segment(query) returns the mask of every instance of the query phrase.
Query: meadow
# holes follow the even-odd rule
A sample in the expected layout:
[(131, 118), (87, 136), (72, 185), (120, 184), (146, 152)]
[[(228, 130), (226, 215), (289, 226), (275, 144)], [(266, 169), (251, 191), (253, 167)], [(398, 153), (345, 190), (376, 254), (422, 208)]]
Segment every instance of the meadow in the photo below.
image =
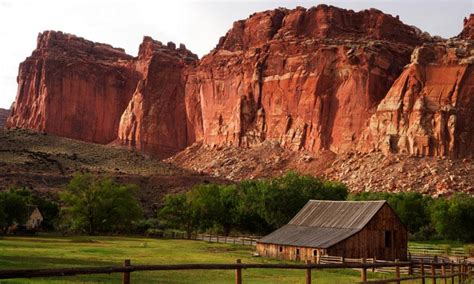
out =
[[(251, 256), (255, 248), (249, 246), (215, 243), (200, 241), (122, 237), (95, 237), (85, 236), (73, 237), (51, 236), (13, 237), (0, 238), (0, 269), (55, 268), (94, 266), (106, 266), (121, 265), (124, 259), (131, 259), (132, 264), (168, 264), (191, 263), (235, 263), (235, 259), (241, 259), (243, 263), (281, 263), (282, 261)], [(234, 271), (214, 270), (187, 271), (132, 272), (132, 283), (234, 283)], [(243, 270), (243, 277), (244, 283), (304, 283), (304, 270), (262, 269)], [(120, 283), (121, 275), (116, 273), (109, 275), (91, 275), (68, 277), (5, 280), (0, 283)], [(312, 276), (315, 283), (353, 283), (359, 281), (360, 277), (359, 271), (348, 269), (343, 270), (314, 270)], [(374, 279), (383, 276), (378, 274), (369, 273), (369, 279)]]

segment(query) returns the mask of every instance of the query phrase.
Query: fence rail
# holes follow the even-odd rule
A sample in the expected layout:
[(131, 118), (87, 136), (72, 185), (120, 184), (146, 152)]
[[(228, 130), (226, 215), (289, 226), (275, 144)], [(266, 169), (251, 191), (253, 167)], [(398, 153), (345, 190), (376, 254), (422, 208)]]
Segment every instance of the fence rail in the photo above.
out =
[[(234, 264), (181, 264), (159, 265), (132, 265), (130, 260), (125, 260), (122, 266), (102, 267), (67, 268), (63, 269), (38, 269), (16, 270), (0, 270), (0, 279), (50, 277), (101, 274), (122, 273), (122, 283), (127, 284), (131, 283), (131, 273), (139, 271), (156, 271), (179, 270), (235, 270), (235, 284), (242, 284), (242, 269), (298, 269), (306, 271), (305, 279), (307, 284), (311, 284), (311, 274), (313, 269), (343, 269), (347, 268), (360, 269), (361, 275), (361, 283), (385, 283), (394, 282), (399, 283), (406, 280), (414, 280), (421, 279), (424, 284), (426, 279), (432, 279), (434, 284), (437, 279), (452, 279), (454, 284), (454, 278), (457, 277), (460, 282), (472, 278), (473, 265), (465, 263), (454, 264), (450, 263), (450, 272), (448, 275), (445, 264), (430, 263), (427, 270), (431, 271), (431, 274), (424, 272), (425, 265), (421, 261), (421, 275), (416, 275), (412, 274), (405, 277), (401, 277), (401, 268), (406, 267), (412, 267), (416, 264), (412, 262), (377, 262), (369, 263), (364, 260), (360, 263), (352, 262), (338, 263), (315, 264), (308, 262), (305, 264), (274, 264), (242, 263), (239, 258)], [(389, 279), (367, 280), (367, 269), (374, 269), (383, 267), (391, 267), (395, 269), (395, 274), (396, 278)], [(441, 274), (436, 274), (436, 268), (441, 267)]]
[[(470, 256), (470, 254), (474, 254), (474, 247), (472, 250), (466, 247), (444, 248), (434, 245), (423, 245), (415, 244), (408, 246), (408, 252), (413, 255), (424, 256), (430, 257), (443, 255), (448, 256), (461, 258)], [(261, 236), (248, 235), (226, 236), (215, 234), (203, 234), (193, 233), (189, 239), (200, 240), (211, 242), (234, 244), (250, 245), (255, 246), (257, 242), (261, 237)], [(182, 232), (163, 232), (160, 237), (166, 238), (183, 239), (187, 238), (186, 233)]]

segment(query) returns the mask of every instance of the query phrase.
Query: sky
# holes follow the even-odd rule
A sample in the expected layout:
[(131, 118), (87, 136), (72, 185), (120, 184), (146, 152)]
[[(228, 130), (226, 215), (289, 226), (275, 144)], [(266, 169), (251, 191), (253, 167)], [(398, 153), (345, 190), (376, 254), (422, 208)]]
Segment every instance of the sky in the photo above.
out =
[(130, 0), (123, 1), (101, 0), (44, 0), (38, 1), (0, 0), (0, 108), (9, 108), (15, 99), (17, 87), (16, 78), (19, 64), (34, 50), (38, 33), (48, 29), (74, 34), (93, 41), (106, 43), (125, 49), (127, 53), (135, 56), (144, 35), (150, 36), (165, 43), (169, 41), (185, 44), (187, 48), (201, 57), (214, 48), (220, 38), (231, 28), (234, 21), (247, 18), (252, 13), (280, 7), (293, 8), (297, 6), (310, 7), (320, 4), (328, 4), (357, 11), (370, 8), (375, 8), (394, 16), (399, 15), (401, 21), (407, 24), (416, 26), (424, 31), (447, 38), (457, 35), (462, 30), (463, 18), (474, 12), (474, 0), (355, 0), (335, 1), (243, 0), (163, 0), (148, 1)]

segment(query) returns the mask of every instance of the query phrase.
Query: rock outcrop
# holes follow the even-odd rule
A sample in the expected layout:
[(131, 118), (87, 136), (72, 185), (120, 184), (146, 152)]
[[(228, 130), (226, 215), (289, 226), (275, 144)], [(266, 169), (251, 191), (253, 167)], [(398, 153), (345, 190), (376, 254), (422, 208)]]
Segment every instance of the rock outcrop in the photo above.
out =
[(464, 19), (464, 26), (463, 30), (460, 35), (460, 38), (474, 40), (474, 14), (470, 14), (470, 17)]
[(328, 150), (338, 154), (349, 151), (395, 153), (423, 156), (466, 157), (474, 154), (474, 110), (473, 37), (474, 15), (465, 20), (463, 32), (457, 37), (447, 40), (431, 36), (414, 27), (403, 24), (398, 18), (373, 9), (356, 12), (325, 5), (309, 9), (299, 8), (291, 10), (281, 8), (254, 14), (245, 20), (237, 21), (211, 52), (200, 60), (182, 45), (177, 48), (174, 43), (163, 44), (148, 37), (144, 38), (137, 57), (129, 56), (122, 50), (59, 32), (45, 32), (39, 36), (37, 49), (20, 65), (18, 94), (7, 125), (47, 132), (71, 138), (105, 144), (113, 141), (163, 157), (172, 155), (197, 142), (204, 147), (252, 147), (266, 142), (290, 151), (298, 150), (316, 153)]
[(183, 149), (195, 141), (187, 137), (187, 116), (185, 110), (185, 87), (187, 68), (195, 66), (198, 60), (197, 56), (193, 54), (182, 45), (177, 50), (173, 43), (163, 44), (148, 37), (145, 37), (140, 47), (136, 67), (137, 72), (142, 76), (127, 107), (121, 118), (118, 134), (118, 138), (122, 144), (161, 156), (169, 156)]
[(7, 123), (7, 127), (15, 127), (26, 128), (80, 140), (105, 144), (111, 142), (116, 138), (120, 117), (129, 102), (138, 81), (138, 77), (133, 69), (133, 57), (128, 55), (121, 49), (114, 48), (108, 45), (96, 43), (71, 35), (60, 32), (47, 31), (38, 36), (37, 47), (33, 53), (19, 66), (18, 85), (18, 93)]
[(10, 111), (5, 109), (0, 108), (0, 128), (4, 128), (4, 127), (6, 123), (6, 121), (10, 114)]
[(192, 110), (199, 101), (203, 124), (195, 126), (197, 136), (202, 138), (205, 145), (250, 146), (266, 141), (276, 141), (285, 148), (296, 150), (304, 149), (315, 152), (326, 149), (338, 152), (351, 148), (364, 128), (368, 119), (409, 60), (413, 47), (421, 42), (415, 29), (405, 25), (396, 18), (376, 10), (355, 12), (324, 5), (310, 9), (298, 8), (294, 10), (279, 9), (255, 14), (245, 21), (237, 21), (213, 51), (202, 59), (194, 74), (187, 83), (186, 98)]
[(393, 153), (401, 153), (419, 156), (448, 156), (452, 157), (469, 156), (474, 154), (474, 127), (471, 123), (474, 119), (474, 42), (458, 40), (451, 40), (446, 43), (425, 44), (414, 51), (411, 59), (411, 63), (400, 76), (377, 108), (377, 112), (372, 117), (368, 128), (358, 143), (359, 150), (366, 151), (380, 150), (386, 154)]

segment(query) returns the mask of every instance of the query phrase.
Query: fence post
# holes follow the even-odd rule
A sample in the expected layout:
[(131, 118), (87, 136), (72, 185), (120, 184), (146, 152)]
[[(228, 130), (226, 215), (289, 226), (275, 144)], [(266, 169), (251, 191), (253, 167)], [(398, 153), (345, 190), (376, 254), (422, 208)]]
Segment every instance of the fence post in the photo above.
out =
[[(307, 268), (306, 271), (306, 284), (311, 284), (311, 268)], [(311, 264), (311, 261), (310, 260), (306, 260), (306, 264), (309, 265)]]
[(211, 240), (212, 234), (210, 232), (209, 237), (209, 242), (213, 241)]
[[(242, 275), (241, 268), (236, 268), (235, 273), (235, 284), (242, 284)], [(242, 263), (241, 262), (241, 259), (237, 259), (236, 262), (238, 264)]]
[[(367, 280), (367, 272), (366, 267), (363, 267), (361, 270), (361, 281), (365, 283)], [(362, 258), (361, 261), (362, 264), (366, 263), (366, 259), (364, 258)]]
[(431, 263), (431, 267), (432, 283), (435, 284), (436, 284), (436, 273), (434, 261), (432, 261)]
[(397, 280), (396, 283), (400, 284), (400, 266), (399, 268), (398, 264), (399, 260), (397, 259), (395, 259), (395, 263), (398, 265), (394, 268), (396, 269), (396, 276)]
[[(374, 256), (373, 259), (373, 263), (376, 263), (376, 256)], [(372, 272), (375, 272), (375, 265), (372, 269)]]
[(422, 279), (420, 280), (422, 280), (422, 284), (425, 284), (425, 278), (424, 265), (424, 261), (422, 257), (420, 260), (420, 271)]
[(460, 270), (459, 268), (460, 272), (460, 282), (463, 283), (464, 281), (464, 264), (463, 261), (460, 265)]
[(444, 280), (444, 283), (447, 284), (447, 280), (446, 273), (445, 264), (444, 260), (443, 260), (441, 268), (441, 274)]
[(411, 257), (409, 261), (408, 271), (408, 275), (413, 275), (413, 263), (411, 259)]
[(450, 266), (451, 278), (451, 283), (453, 284), (455, 283), (454, 270), (454, 266), (452, 262), (451, 262)]
[[(123, 272), (122, 277), (122, 284), (130, 284), (130, 272), (126, 271), (128, 272)], [(129, 259), (125, 259), (127, 260), (124, 260), (123, 266), (126, 267), (131, 266), (131, 261)]]

